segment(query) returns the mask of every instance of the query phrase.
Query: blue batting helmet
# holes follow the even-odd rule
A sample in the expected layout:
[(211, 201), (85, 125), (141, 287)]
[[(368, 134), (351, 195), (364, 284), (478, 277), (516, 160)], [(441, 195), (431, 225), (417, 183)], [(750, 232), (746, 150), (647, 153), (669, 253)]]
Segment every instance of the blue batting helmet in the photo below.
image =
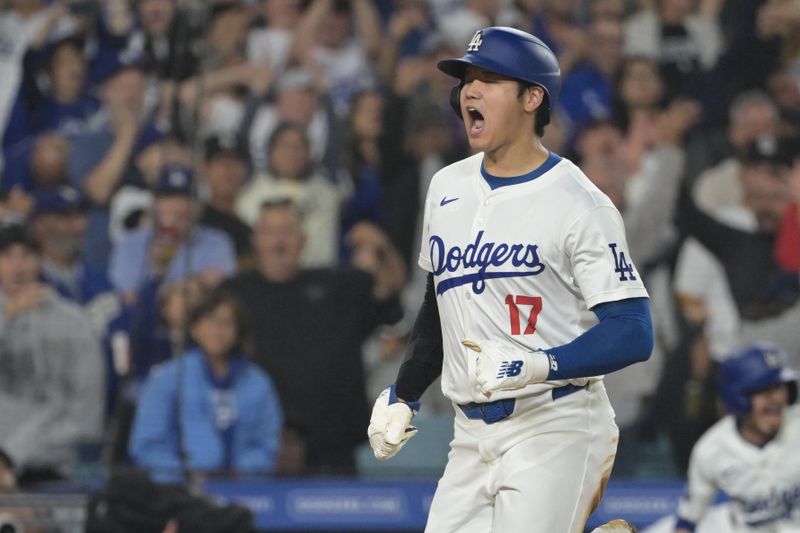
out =
[(438, 68), (443, 72), (462, 81), (451, 94), (451, 102), (457, 114), (461, 116), (460, 104), (458, 100), (466, 69), (471, 65), (499, 74), (539, 86), (544, 90), (547, 114), (545, 124), (549, 121), (549, 111), (555, 107), (561, 85), (560, 67), (555, 55), (546, 44), (536, 37), (523, 31), (508, 27), (489, 27), (477, 31), (467, 46), (464, 57), (443, 60), (438, 63)]
[(717, 376), (720, 395), (728, 411), (738, 417), (746, 415), (752, 408), (750, 394), (783, 383), (790, 385), (790, 403), (794, 403), (797, 397), (797, 374), (787, 366), (787, 356), (785, 352), (774, 344), (766, 343), (760, 343), (747, 346), (732, 354), (719, 365)]

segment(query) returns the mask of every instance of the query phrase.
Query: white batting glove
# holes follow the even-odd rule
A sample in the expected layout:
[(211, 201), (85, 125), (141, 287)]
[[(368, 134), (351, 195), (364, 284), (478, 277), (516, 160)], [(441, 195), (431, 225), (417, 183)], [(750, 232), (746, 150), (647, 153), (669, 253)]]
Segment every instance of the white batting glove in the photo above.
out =
[(394, 456), (417, 431), (410, 423), (416, 412), (409, 404), (398, 401), (394, 392), (394, 384), (381, 392), (374, 404), (368, 430), (368, 436), (375, 458), (381, 460), (386, 460)]
[(461, 343), (476, 353), (476, 363), (475, 367), (476, 379), (481, 391), (489, 398), (493, 392), (521, 389), (530, 383), (537, 383), (545, 381), (548, 377), (551, 366), (550, 356), (542, 350), (528, 352), (513, 346), (506, 342), (495, 340), (472, 341), (466, 340)]

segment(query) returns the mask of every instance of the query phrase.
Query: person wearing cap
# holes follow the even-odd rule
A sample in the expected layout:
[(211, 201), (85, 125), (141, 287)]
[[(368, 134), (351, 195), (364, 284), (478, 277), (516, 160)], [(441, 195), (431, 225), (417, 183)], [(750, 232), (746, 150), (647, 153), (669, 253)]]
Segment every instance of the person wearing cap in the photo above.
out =
[(104, 395), (104, 365), (98, 340), (88, 316), (80, 307), (64, 299), (39, 281), (40, 257), (38, 244), (23, 226), (7, 226), (0, 229), (0, 447), (13, 461), (20, 473), (20, 485), (29, 480), (58, 478), (67, 474), (76, 446), (83, 442), (98, 442), (102, 434)]
[[(782, 218), (792, 198), (788, 181), (793, 158), (798, 149), (793, 138), (781, 137), (768, 142), (757, 140), (749, 144), (741, 157), (740, 181), (743, 189), (743, 209), (719, 211), (725, 222), (703, 212), (693, 201), (686, 187), (680, 196), (677, 221), (679, 228), (688, 233), (710, 254), (711, 263), (717, 262), (726, 279), (736, 314), (743, 320), (758, 320), (777, 316), (795, 304), (800, 296), (797, 277), (782, 270), (775, 259), (775, 237)], [(686, 267), (691, 271), (696, 267), (694, 258)]]
[(210, 197), (204, 205), (199, 220), (201, 224), (225, 232), (234, 244), (239, 262), (246, 261), (251, 252), (250, 240), (251, 236), (250, 227), (241, 220), (235, 211), (237, 197), (248, 178), (248, 157), (245, 147), (240, 144), (236, 138), (221, 135), (207, 139), (205, 145), (205, 154), (204, 177), (209, 189)]
[(232, 242), (223, 232), (194, 223), (198, 207), (194, 194), (194, 175), (190, 169), (177, 165), (168, 165), (163, 169), (154, 192), (155, 196), (152, 212), (152, 225), (132, 231), (113, 247), (109, 271), (113, 285), (122, 293), (126, 301), (133, 301), (138, 290), (151, 281), (171, 281), (198, 276), (213, 284), (236, 271), (236, 256)]
[(112, 57), (98, 74), (100, 83), (99, 94), (102, 104), (99, 127), (74, 137), (70, 148), (69, 171), (69, 181), (90, 203), (86, 256), (92, 263), (106, 267), (110, 250), (108, 205), (116, 191), (124, 184), (135, 179), (139, 171), (139, 157), (147, 147), (159, 141), (163, 136), (162, 130), (149, 120), (145, 108), (145, 79), (141, 61), (120, 55)]
[(113, 287), (104, 271), (84, 261), (81, 252), (83, 247), (87, 223), (85, 202), (78, 191), (70, 186), (64, 185), (36, 191), (34, 195), (34, 208), (30, 218), (32, 232), (40, 246), (42, 275), (62, 296), (80, 305), (88, 304), (96, 296), (113, 290)]
[(61, 297), (83, 307), (91, 318), (96, 332), (100, 338), (107, 362), (107, 395), (109, 410), (116, 395), (119, 376), (125, 373), (128, 314), (113, 286), (106, 271), (86, 261), (82, 253), (85, 243), (87, 222), (86, 203), (76, 189), (66, 185), (39, 190), (34, 194), (35, 205), (30, 218), (31, 231), (41, 250), (41, 279), (58, 292)]
[[(734, 98), (729, 107), (728, 116), (728, 126), (725, 137), (725, 146), (726, 156), (713, 166), (702, 171), (693, 182), (693, 196), (699, 207), (712, 215), (719, 215), (721, 209), (742, 206), (743, 196), (743, 188), (740, 178), (742, 170), (742, 158), (751, 143), (759, 139), (764, 143), (779, 136), (780, 118), (779, 110), (774, 101), (764, 92), (757, 90), (749, 90), (741, 93)], [(695, 175), (688, 168), (690, 175)]]

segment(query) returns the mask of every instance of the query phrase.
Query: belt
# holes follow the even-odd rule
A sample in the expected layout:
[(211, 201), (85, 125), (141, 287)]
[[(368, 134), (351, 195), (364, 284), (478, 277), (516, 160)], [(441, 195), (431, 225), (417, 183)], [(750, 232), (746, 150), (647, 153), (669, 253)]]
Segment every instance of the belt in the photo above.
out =
[[(459, 404), (458, 406), (467, 418), (477, 420), (482, 420), (487, 424), (493, 424), (503, 420), (511, 415), (514, 411), (516, 399), (510, 398), (487, 402), (472, 402), (465, 404)], [(552, 397), (554, 401), (569, 395), (585, 388), (585, 385), (581, 386), (569, 384), (552, 389)]]

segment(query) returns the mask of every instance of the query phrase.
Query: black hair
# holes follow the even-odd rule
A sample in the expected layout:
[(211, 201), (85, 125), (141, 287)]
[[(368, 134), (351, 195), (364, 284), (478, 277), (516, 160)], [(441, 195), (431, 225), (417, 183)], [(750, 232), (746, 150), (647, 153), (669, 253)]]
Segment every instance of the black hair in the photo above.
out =
[[(295, 122), (283, 121), (277, 124), (270, 136), (267, 146), (267, 167), (276, 177), (280, 177), (275, 173), (274, 168), (271, 162), (271, 156), (275, 146), (285, 132), (291, 131), (295, 131), (301, 134), (302, 139), (310, 155), (311, 146), (309, 138), (305, 127)], [(309, 161), (306, 167), (301, 174), (301, 179), (306, 179), (311, 175), (314, 167), (313, 162), (313, 158), (309, 157)]]
[(63, 47), (70, 47), (75, 49), (81, 57), (84, 63), (88, 63), (84, 55), (85, 42), (84, 39), (78, 36), (68, 36), (52, 44), (45, 62), (45, 67), (47, 71), (51, 71), (54, 65), (56, 53)]
[(249, 354), (250, 342), (250, 329), (246, 314), (240, 300), (231, 292), (224, 289), (216, 289), (203, 297), (196, 306), (194, 306), (189, 315), (189, 326), (191, 330), (199, 321), (209, 316), (219, 307), (226, 304), (230, 305), (233, 311), (236, 330), (236, 335), (234, 344), (229, 351), (229, 355), (237, 354)]
[(15, 245), (21, 245), (35, 253), (39, 253), (39, 244), (26, 227), (19, 224), (12, 224), (0, 227), (0, 253), (4, 252)]

